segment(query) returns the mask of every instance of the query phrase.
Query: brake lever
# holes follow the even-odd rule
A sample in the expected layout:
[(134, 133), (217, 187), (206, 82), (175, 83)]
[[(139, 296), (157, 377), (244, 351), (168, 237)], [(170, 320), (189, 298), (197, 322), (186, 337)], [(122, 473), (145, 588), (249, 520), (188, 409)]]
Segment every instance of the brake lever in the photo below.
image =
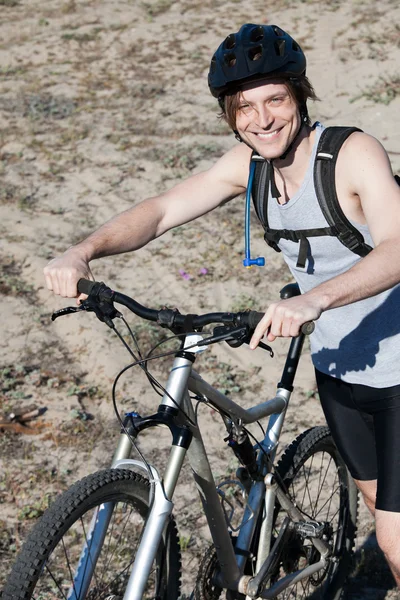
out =
[[(245, 343), (249, 344), (251, 337), (246, 328), (242, 334), (239, 330), (235, 337), (231, 339), (227, 339), (225, 340), (228, 345), (234, 348), (239, 347)], [(260, 341), (257, 347), (261, 348), (269, 352), (271, 358), (275, 357), (274, 356), (274, 352), (270, 346)]]
[(270, 355), (271, 358), (275, 357), (274, 356), (274, 352), (272, 348), (268, 345), (260, 341), (257, 347), (259, 347), (263, 349), (268, 351)]
[[(238, 328), (231, 331), (231, 336), (233, 333), (233, 336), (230, 340), (229, 337), (225, 339), (226, 343), (231, 347), (235, 348), (239, 347), (245, 343), (250, 343), (251, 335), (246, 327)], [(270, 346), (260, 341), (258, 347), (268, 351), (272, 359), (274, 356), (274, 352)]]
[(53, 322), (58, 317), (83, 311), (94, 312), (99, 320), (106, 323), (110, 328), (114, 328), (112, 320), (116, 317), (121, 317), (122, 315), (113, 305), (112, 303), (104, 302), (97, 303), (99, 302), (92, 300), (89, 295), (88, 299), (83, 300), (78, 307), (65, 307), (53, 313), (51, 318)]
[(86, 309), (81, 305), (78, 307), (66, 307), (58, 310), (53, 313), (50, 320), (54, 321), (59, 317), (69, 314), (75, 313)]

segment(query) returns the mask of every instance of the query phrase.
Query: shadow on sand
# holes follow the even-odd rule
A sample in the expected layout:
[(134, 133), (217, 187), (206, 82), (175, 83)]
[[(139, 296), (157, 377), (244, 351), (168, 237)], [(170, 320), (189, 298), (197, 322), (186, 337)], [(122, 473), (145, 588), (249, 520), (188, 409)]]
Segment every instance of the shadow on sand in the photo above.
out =
[(355, 552), (355, 568), (347, 583), (345, 598), (357, 600), (383, 600), (387, 599), (396, 600), (400, 600), (400, 590), (397, 590), (394, 580), (383, 554), (378, 545), (375, 532), (371, 532), (360, 549)]

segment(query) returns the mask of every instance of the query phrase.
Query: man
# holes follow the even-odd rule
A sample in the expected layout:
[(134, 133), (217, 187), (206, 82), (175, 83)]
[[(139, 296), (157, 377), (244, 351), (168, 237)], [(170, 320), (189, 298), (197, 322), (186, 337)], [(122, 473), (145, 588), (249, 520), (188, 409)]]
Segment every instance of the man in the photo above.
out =
[[(363, 235), (372, 250), (362, 259), (333, 236), (309, 238), (304, 264), (298, 264), (299, 243), (281, 238), (278, 244), (303, 293), (297, 297), (270, 304), (249, 345), (254, 349), (265, 334), (270, 342), (279, 336), (296, 336), (302, 324), (312, 320), (317, 322), (312, 341), (312, 353), (322, 405), (337, 444), (376, 521), (377, 539), (400, 586), (400, 492), (398, 433), (400, 429), (400, 390), (398, 370), (400, 355), (400, 314), (398, 309), (400, 272), (400, 191), (393, 178), (386, 152), (375, 139), (361, 132), (354, 132), (340, 149), (335, 172), (336, 192), (341, 210)], [(307, 98), (315, 99), (315, 93), (305, 75), (306, 59), (297, 43), (278, 27), (247, 24), (224, 40), (212, 59), (209, 76), (210, 90), (218, 99), (224, 116), (240, 142), (206, 171), (195, 175), (163, 194), (146, 200), (108, 222), (82, 242), (71, 248), (44, 268), (48, 289), (64, 297), (76, 297), (78, 278), (92, 278), (89, 263), (95, 258), (135, 250), (172, 228), (195, 219), (245, 191), (248, 185), (249, 165), (253, 150), (272, 165), (268, 221), (277, 230), (306, 230), (327, 226), (317, 199), (312, 175), (318, 141), (324, 128), (319, 124), (310, 126), (306, 104)]]

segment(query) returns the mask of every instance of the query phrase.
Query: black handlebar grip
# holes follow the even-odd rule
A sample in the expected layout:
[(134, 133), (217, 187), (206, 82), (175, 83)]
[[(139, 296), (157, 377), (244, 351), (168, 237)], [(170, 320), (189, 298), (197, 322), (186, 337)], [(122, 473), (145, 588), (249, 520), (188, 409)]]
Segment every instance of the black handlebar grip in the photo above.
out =
[(249, 326), (251, 329), (255, 329), (263, 317), (264, 317), (265, 313), (261, 312), (254, 311), (250, 311), (249, 314), (248, 320)]
[[(254, 311), (249, 311), (249, 327), (254, 330), (263, 317), (265, 313)], [(301, 332), (305, 335), (309, 335), (313, 332), (315, 328), (315, 324), (312, 320), (303, 324), (301, 328)]]
[(315, 328), (315, 324), (314, 321), (311, 321), (304, 323), (301, 328), (301, 332), (305, 335), (309, 335), (313, 332)]
[(84, 294), (89, 295), (93, 288), (96, 283), (96, 282), (89, 280), (81, 278), (78, 282), (77, 285), (78, 292)]

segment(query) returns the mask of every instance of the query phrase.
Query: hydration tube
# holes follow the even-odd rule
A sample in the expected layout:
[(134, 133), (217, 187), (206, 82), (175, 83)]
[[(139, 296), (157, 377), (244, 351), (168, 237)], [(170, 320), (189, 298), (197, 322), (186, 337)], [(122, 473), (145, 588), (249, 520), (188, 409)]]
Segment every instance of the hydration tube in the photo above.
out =
[(245, 259), (243, 260), (243, 264), (246, 268), (250, 268), (253, 266), (265, 266), (265, 261), (264, 257), (260, 257), (253, 259), (250, 256), (250, 214), (251, 192), (253, 183), (254, 175), (256, 164), (253, 159), (250, 163), (250, 170), (246, 194), (245, 219)]

